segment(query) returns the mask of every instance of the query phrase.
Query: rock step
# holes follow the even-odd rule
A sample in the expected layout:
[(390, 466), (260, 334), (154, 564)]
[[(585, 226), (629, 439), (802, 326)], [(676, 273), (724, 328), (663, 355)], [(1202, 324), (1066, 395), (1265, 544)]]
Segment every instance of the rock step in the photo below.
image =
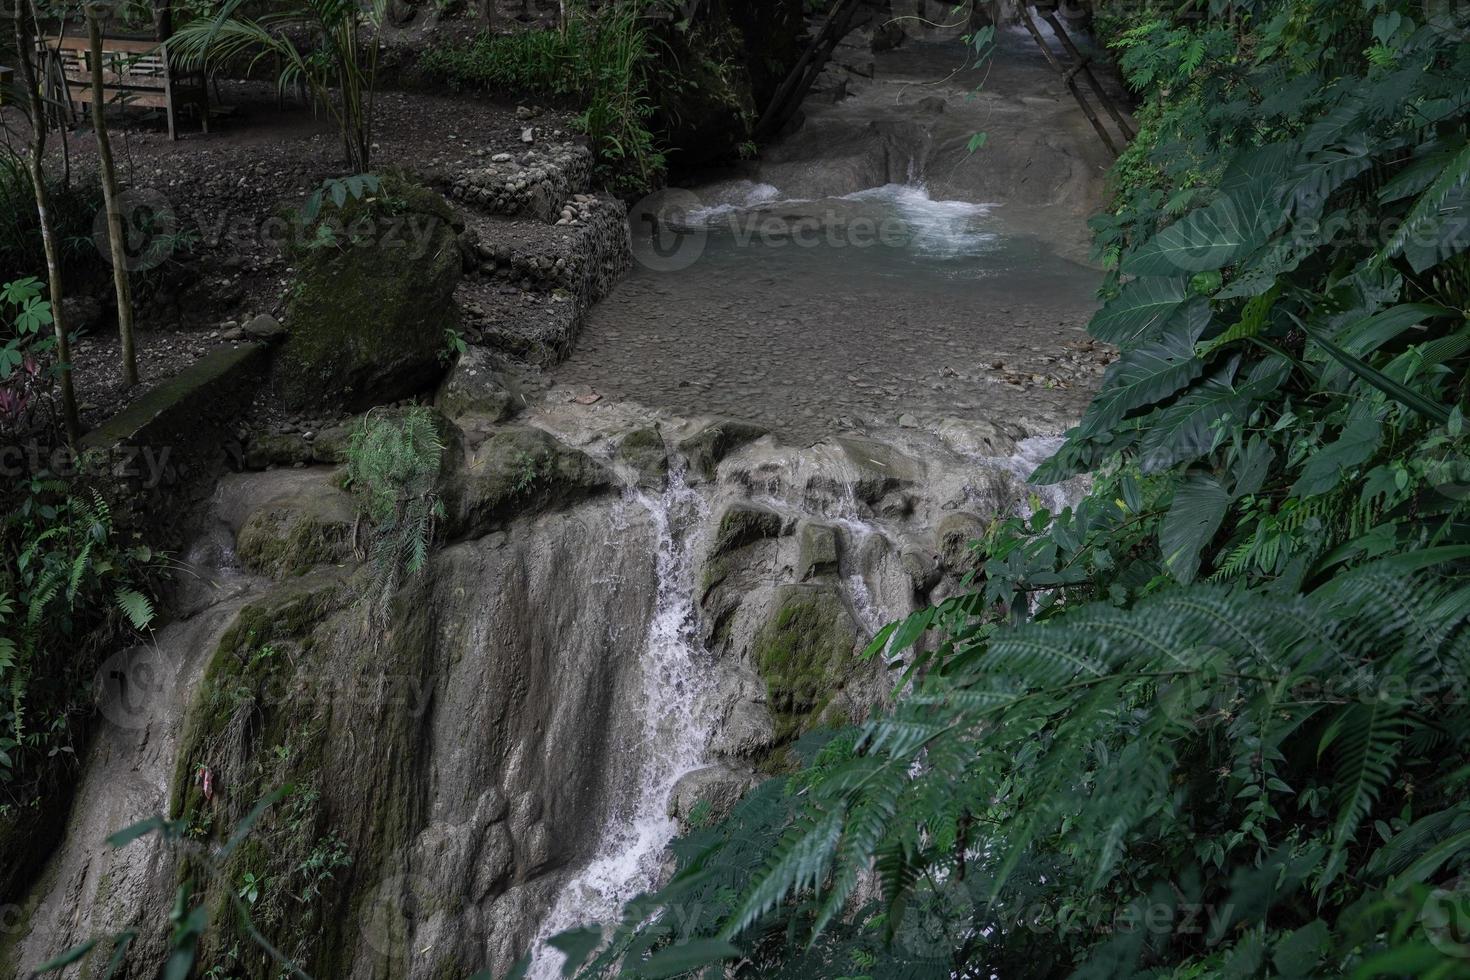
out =
[(558, 224), (468, 214), (461, 242), (469, 267), (458, 293), (467, 323), (477, 329), (481, 343), (545, 366), (567, 357), (591, 307), (607, 295), (632, 265), (625, 207), (619, 200), (577, 193), (557, 203)]
[(450, 196), (459, 202), (489, 215), (534, 218), (547, 223), (562, 221), (564, 203), (575, 195), (588, 193), (591, 188), (593, 158), (590, 149), (579, 144), (566, 143), (530, 150), (518, 157), (508, 153), (494, 154), (486, 165), (461, 173), (450, 186)]

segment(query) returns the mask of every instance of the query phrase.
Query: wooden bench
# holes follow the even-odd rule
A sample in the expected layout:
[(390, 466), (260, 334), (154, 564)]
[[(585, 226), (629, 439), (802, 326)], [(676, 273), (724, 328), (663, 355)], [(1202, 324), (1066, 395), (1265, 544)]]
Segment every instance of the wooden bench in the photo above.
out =
[[(185, 71), (170, 65), (165, 43), (146, 39), (124, 38), (102, 38), (102, 81), (104, 102), (133, 106), (157, 107), (164, 110), (170, 139), (177, 139), (176, 117), (180, 106), (193, 105), (198, 111), (203, 132), (208, 132), (209, 106), (206, 78), (202, 71)], [(58, 60), (66, 90), (63, 97), (73, 107), (93, 101), (91, 54), (87, 37), (62, 37), (48, 36), (41, 43), (47, 54)]]

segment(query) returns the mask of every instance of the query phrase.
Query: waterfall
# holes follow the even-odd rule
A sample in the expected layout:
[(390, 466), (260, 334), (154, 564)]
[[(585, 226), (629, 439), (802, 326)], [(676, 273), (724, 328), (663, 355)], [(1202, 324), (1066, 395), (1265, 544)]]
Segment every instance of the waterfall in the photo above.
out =
[(561, 975), (563, 955), (546, 945), (546, 940), (565, 930), (590, 923), (615, 924), (626, 901), (657, 885), (667, 846), (677, 833), (677, 822), (668, 815), (668, 803), (678, 779), (703, 765), (712, 719), (699, 708), (712, 679), (696, 630), (694, 588), (697, 545), (708, 522), (708, 503), (686, 484), (682, 471), (671, 472), (667, 489), (657, 496), (642, 490), (627, 490), (629, 499), (649, 512), (657, 532), (656, 604), (643, 645), (640, 742), (626, 750), (637, 754), (636, 773), (606, 817), (593, 858), (569, 877), (542, 923), (535, 942), (536, 960), (529, 975), (534, 980), (550, 980)]
[[(1065, 440), (1059, 436), (1034, 436), (1020, 440), (1015, 454), (1007, 457), (989, 457), (976, 459), (984, 465), (1007, 472), (1034, 494), (1051, 513), (1056, 514), (1080, 501), (1084, 488), (1082, 482), (1075, 479), (1053, 485), (1035, 485), (1028, 482), (1030, 475), (1059, 449)], [(1023, 498), (1017, 505), (1020, 516), (1030, 517), (1031, 512), (1029, 501)]]

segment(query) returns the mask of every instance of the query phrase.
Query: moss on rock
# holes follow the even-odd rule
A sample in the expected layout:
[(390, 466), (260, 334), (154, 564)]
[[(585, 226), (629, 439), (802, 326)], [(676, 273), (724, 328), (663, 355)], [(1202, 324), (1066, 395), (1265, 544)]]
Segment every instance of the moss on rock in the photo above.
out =
[(236, 553), (241, 562), (252, 571), (278, 578), (303, 572), (316, 565), (346, 562), (351, 556), (351, 540), (356, 514), (351, 498), (324, 482), (319, 489), (303, 493), (299, 492), (284, 500), (270, 502), (252, 513), (237, 534)]
[(489, 352), (480, 347), (470, 347), (462, 353), (440, 387), (435, 403), (449, 418), (455, 419), (468, 415), (481, 416), (493, 422), (502, 421), (512, 416), (516, 400), (514, 393), (494, 366)]
[(712, 477), (719, 463), (734, 450), (767, 434), (768, 430), (753, 424), (732, 420), (715, 420), (679, 442), (678, 449), (687, 458), (692, 473), (707, 478)]
[(839, 721), (828, 710), (855, 668), (854, 650), (858, 635), (839, 593), (828, 587), (786, 586), (777, 592), (775, 615), (757, 635), (755, 645), (755, 663), (766, 685), (769, 707), (774, 717), (777, 743), (788, 743), (820, 723)]
[(800, 555), (798, 563), (801, 579), (806, 580), (816, 576), (831, 574), (837, 572), (839, 557), (839, 536), (836, 528), (829, 525), (806, 524), (802, 527), (800, 542)]
[(619, 445), (617, 452), (618, 459), (638, 472), (638, 485), (660, 491), (666, 486), (669, 468), (668, 457), (663, 436), (656, 427), (647, 427), (630, 432)]
[(337, 243), (298, 254), (298, 272), (291, 292), (286, 339), (275, 361), (274, 384), (279, 399), (290, 409), (340, 404), (361, 409), (414, 394), (432, 385), (443, 370), (439, 357), (446, 331), (458, 323), (452, 295), (462, 271), (462, 258), (450, 208), (437, 193), (402, 180), (389, 180), (379, 195), (327, 214), (322, 220), (339, 229)]
[(609, 470), (583, 453), (560, 442), (546, 432), (537, 429), (507, 428), (495, 433), (477, 448), (455, 487), (451, 537), (459, 539), (480, 537), (520, 514), (566, 506), (614, 485)]
[(710, 558), (717, 558), (758, 541), (781, 536), (785, 522), (779, 514), (766, 508), (742, 504), (733, 504), (722, 515), (715, 539), (710, 550)]
[(252, 436), (245, 450), (244, 468), (248, 470), (264, 470), (274, 466), (281, 467), (304, 465), (312, 461), (314, 448), (302, 435), (291, 433), (260, 433)]

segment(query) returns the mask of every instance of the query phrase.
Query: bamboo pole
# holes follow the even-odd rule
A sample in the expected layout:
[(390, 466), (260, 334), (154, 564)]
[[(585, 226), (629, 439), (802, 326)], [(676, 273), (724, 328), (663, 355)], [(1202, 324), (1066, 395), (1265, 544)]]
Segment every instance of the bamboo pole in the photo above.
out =
[(104, 72), (101, 29), (95, 4), (88, 3), (84, 9), (89, 35), (92, 100), (91, 104), (93, 128), (98, 150), (100, 180), (103, 190), (108, 230), (109, 249), (113, 272), (123, 376), (126, 384), (130, 387), (139, 383), (133, 331), (133, 306), (123, 225), (115, 169), (106, 122), (103, 77)]
[(1070, 55), (1076, 60), (1083, 76), (1088, 82), (1098, 99), (1115, 123), (1126, 141), (1131, 141), (1136, 137), (1136, 133), (1117, 108), (1090, 67), (1088, 58), (1076, 46), (1053, 12), (1043, 12), (1042, 17), (1047, 22)]
[(32, 60), (35, 55), (35, 40), (25, 26), (27, 18), (33, 24), (39, 23), (32, 0), (23, 0), (24, 5), (14, 19), (14, 35), (16, 43), (18, 68), (29, 111), (32, 135), (27, 164), (34, 192), (47, 267), (49, 292), (58, 357), (62, 367), (59, 376), (63, 421), (68, 442), (75, 447), (80, 437), (80, 426), (70, 364), (70, 351), (65, 322), (60, 246), (54, 227), (44, 169), (44, 158), (48, 132), (48, 122)]

